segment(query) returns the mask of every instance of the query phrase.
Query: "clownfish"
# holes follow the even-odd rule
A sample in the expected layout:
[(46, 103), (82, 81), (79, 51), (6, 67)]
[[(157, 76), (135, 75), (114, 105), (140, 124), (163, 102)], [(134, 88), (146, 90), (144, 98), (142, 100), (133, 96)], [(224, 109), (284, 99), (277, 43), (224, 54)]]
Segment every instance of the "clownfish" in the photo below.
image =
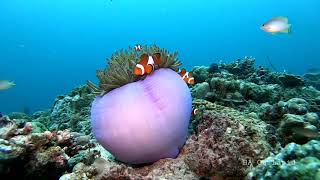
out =
[(192, 85), (195, 83), (194, 78), (192, 75), (193, 74), (188, 72), (184, 69), (180, 70), (179, 70), (178, 74), (179, 72), (179, 74), (186, 83)]
[(140, 44), (136, 44), (138, 45), (135, 45), (134, 49), (137, 51), (141, 51), (142, 50), (142, 46)]
[(141, 76), (145, 74), (151, 74), (155, 69), (157, 67), (162, 63), (161, 54), (159, 53), (155, 53), (151, 56), (146, 54), (142, 54), (140, 57), (140, 61), (136, 65), (134, 70), (134, 74), (138, 76)]
[(200, 111), (196, 108), (195, 107), (192, 111), (192, 116), (196, 116), (199, 112)]

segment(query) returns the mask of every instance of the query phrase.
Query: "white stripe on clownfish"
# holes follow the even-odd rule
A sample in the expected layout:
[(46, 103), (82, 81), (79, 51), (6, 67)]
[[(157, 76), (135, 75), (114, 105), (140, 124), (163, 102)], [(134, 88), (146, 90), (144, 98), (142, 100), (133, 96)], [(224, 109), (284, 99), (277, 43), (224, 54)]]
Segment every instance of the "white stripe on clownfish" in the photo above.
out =
[(142, 76), (145, 72), (145, 70), (143, 66), (144, 65), (138, 64), (136, 64), (136, 68), (140, 69), (142, 73)]
[(182, 77), (182, 79), (189, 78), (189, 72), (186, 72)]
[(194, 82), (194, 78), (192, 77), (188, 79), (188, 84), (193, 84)]
[(154, 62), (153, 57), (149, 55), (148, 61), (147, 64), (154, 65)]

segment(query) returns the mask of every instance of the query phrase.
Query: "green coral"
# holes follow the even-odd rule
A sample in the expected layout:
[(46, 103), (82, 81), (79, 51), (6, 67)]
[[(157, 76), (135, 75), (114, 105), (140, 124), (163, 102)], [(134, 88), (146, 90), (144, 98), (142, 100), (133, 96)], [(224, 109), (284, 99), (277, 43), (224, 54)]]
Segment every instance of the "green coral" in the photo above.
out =
[(112, 90), (122, 86), (126, 84), (140, 80), (145, 78), (147, 76), (136, 76), (133, 71), (136, 65), (139, 60), (139, 56), (144, 53), (148, 54), (161, 53), (162, 63), (158, 68), (170, 68), (178, 72), (179, 67), (181, 63), (177, 58), (178, 52), (171, 53), (167, 50), (159, 47), (155, 45), (152, 46), (143, 46), (141, 51), (136, 51), (134, 48), (130, 47), (127, 49), (123, 49), (114, 53), (108, 61), (107, 64), (109, 65), (103, 70), (97, 70), (96, 74), (99, 80), (99, 86), (97, 86), (90, 81), (87, 82), (88, 87), (92, 90), (95, 95), (102, 95), (107, 93)]

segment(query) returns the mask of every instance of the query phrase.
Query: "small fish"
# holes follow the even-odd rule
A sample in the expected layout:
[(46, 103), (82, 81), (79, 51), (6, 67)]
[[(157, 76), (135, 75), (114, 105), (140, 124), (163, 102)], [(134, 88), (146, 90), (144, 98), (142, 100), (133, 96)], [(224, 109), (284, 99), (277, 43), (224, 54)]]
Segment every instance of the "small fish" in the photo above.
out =
[(140, 44), (136, 44), (138, 45), (135, 45), (134, 49), (137, 51), (141, 51), (142, 50), (142, 46)]
[(14, 82), (11, 82), (7, 80), (0, 80), (0, 90), (6, 90), (11, 88), (16, 85)]
[(180, 69), (178, 73), (186, 83), (192, 85), (195, 83), (194, 78), (192, 75), (193, 74), (188, 72), (184, 69), (181, 70)]
[(262, 25), (261, 28), (263, 31), (268, 32), (272, 34), (281, 33), (287, 33), (287, 34), (291, 32), (291, 24), (288, 23), (288, 19), (289, 18), (280, 16), (278, 17), (274, 17), (270, 20)]
[(140, 56), (140, 60), (136, 66), (134, 70), (134, 74), (138, 76), (141, 76), (147, 74), (151, 74), (155, 69), (156, 68), (162, 63), (161, 54), (159, 53), (155, 53), (151, 56), (146, 54), (143, 54)]
[(192, 116), (196, 116), (199, 112), (200, 111), (196, 108), (195, 107), (192, 111)]
[(320, 137), (320, 131), (319, 133), (316, 129), (312, 129), (301, 127), (296, 127), (292, 129), (294, 133), (294, 134), (305, 137), (312, 138), (316, 138)]

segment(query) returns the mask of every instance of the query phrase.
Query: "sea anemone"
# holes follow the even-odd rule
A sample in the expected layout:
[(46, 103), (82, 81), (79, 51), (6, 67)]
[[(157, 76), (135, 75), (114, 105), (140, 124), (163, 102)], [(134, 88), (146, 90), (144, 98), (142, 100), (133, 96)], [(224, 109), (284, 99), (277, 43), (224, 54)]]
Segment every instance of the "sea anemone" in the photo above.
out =
[(162, 49), (155, 45), (151, 46), (143, 46), (141, 51), (136, 51), (134, 48), (130, 47), (127, 49), (118, 51), (113, 54), (110, 59), (107, 59), (107, 63), (108, 65), (105, 70), (97, 70), (96, 74), (100, 82), (99, 87), (95, 85), (89, 80), (87, 84), (92, 90), (96, 95), (103, 95), (114, 89), (122, 86), (132, 82), (138, 81), (145, 78), (147, 76), (138, 76), (134, 75), (133, 70), (137, 63), (139, 55), (144, 53), (149, 54), (153, 54), (157, 52), (161, 53), (162, 63), (159, 68), (169, 68), (177, 72), (181, 63), (177, 58), (178, 53), (176, 52), (170, 54), (166, 49)]
[[(167, 51), (156, 46), (148, 47), (144, 46), (142, 52), (137, 52), (133, 49), (123, 50), (114, 54), (109, 61), (109, 66), (104, 70), (97, 71), (97, 75), (100, 81), (99, 87), (90, 82), (87, 85), (98, 95), (92, 104), (91, 111), (91, 120), (93, 133), (100, 144), (114, 155), (118, 160), (132, 164), (137, 164), (154, 162), (163, 158), (173, 158), (177, 156), (181, 147), (184, 145), (187, 135), (189, 122), (192, 109), (192, 100), (190, 91), (187, 85), (176, 71), (181, 64), (177, 59), (177, 53), (171, 54)], [(144, 53), (150, 54), (161, 52), (162, 64), (153, 73), (145, 76), (134, 76), (133, 70), (137, 62), (139, 54)]]

